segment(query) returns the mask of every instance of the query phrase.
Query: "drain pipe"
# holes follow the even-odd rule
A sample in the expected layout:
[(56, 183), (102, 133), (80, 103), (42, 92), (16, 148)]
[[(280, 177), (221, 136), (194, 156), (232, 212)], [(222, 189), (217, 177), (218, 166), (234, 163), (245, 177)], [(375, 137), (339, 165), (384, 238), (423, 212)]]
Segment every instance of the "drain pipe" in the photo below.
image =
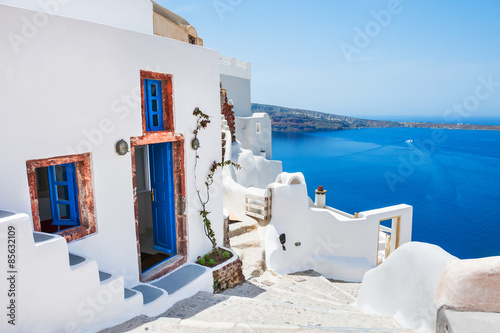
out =
[(323, 186), (319, 186), (317, 190), (315, 192), (315, 205), (319, 208), (325, 208), (326, 204), (326, 193), (327, 191), (323, 189)]

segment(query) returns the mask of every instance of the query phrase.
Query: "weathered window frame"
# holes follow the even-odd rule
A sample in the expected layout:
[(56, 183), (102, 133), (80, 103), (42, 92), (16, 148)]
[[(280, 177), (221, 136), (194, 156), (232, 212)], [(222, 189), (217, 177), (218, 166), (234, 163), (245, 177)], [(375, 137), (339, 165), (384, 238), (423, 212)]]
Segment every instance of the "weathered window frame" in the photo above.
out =
[(36, 169), (46, 167), (63, 164), (75, 163), (76, 178), (78, 190), (78, 203), (79, 209), (80, 225), (76, 227), (60, 231), (55, 233), (65, 238), (69, 242), (91, 235), (97, 231), (96, 227), (94, 205), (94, 199), (91, 166), (91, 153), (88, 153), (74, 155), (64, 156), (33, 160), (28, 160), (26, 163), (31, 203), (34, 231), (42, 231), (41, 227), (39, 211), (38, 194), (36, 175)]
[(140, 70), (141, 88), (142, 113), (142, 122), (143, 134), (158, 132), (156, 131), (147, 131), (147, 114), (146, 110), (147, 106), (145, 102), (146, 98), (146, 89), (145, 85), (147, 80), (156, 80), (161, 81), (162, 92), (161, 90), (162, 98), (163, 120), (163, 131), (174, 131), (173, 103), (172, 90), (172, 75), (168, 74), (156, 73), (148, 71)]

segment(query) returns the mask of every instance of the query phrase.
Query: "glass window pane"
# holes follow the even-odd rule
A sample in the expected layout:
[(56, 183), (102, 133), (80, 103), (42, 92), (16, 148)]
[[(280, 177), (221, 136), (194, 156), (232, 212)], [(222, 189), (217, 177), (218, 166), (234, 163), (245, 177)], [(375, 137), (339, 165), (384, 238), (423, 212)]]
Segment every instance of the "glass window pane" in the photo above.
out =
[(57, 186), (57, 194), (58, 200), (69, 200), (68, 189), (68, 187), (64, 185), (60, 186)]
[(159, 122), (158, 115), (153, 115), (153, 126), (155, 127), (159, 126)]
[(66, 168), (66, 166), (64, 165), (56, 165), (55, 168), (56, 181), (67, 181)]
[(152, 100), (152, 111), (153, 111), (157, 112), (158, 110), (158, 106), (157, 102), (159, 101), (156, 100)]
[(69, 205), (65, 204), (60, 204), (58, 205), (59, 211), (60, 219), (69, 219), (71, 218), (70, 213)]
[(156, 97), (157, 95), (157, 86), (153, 84), (152, 86), (151, 84), (151, 96)]

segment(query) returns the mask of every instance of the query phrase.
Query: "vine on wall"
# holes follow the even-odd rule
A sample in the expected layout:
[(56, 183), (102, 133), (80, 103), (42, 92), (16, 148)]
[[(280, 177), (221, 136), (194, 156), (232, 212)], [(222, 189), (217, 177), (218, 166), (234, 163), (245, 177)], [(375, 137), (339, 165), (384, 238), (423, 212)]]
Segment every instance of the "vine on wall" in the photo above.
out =
[(228, 165), (232, 165), (239, 170), (241, 166), (229, 160), (218, 162), (214, 161), (211, 166), (205, 181), (205, 189), (206, 187), (205, 199), (202, 198), (201, 190), (197, 187), (196, 174), (197, 165), (199, 157), (199, 151), (200, 143), (197, 136), (201, 130), (206, 128), (211, 121), (209, 116), (201, 111), (199, 108), (195, 108), (193, 115), (197, 117), (197, 126), (193, 133), (195, 137), (192, 145), (195, 150), (196, 154), (194, 170), (196, 192), (202, 208), (200, 212), (203, 221), (205, 234), (211, 243), (213, 252), (222, 255), (218, 248), (216, 239), (209, 216), (211, 212), (207, 210), (207, 206), (210, 200), (210, 188), (214, 181), (214, 176), (217, 170), (218, 169)]

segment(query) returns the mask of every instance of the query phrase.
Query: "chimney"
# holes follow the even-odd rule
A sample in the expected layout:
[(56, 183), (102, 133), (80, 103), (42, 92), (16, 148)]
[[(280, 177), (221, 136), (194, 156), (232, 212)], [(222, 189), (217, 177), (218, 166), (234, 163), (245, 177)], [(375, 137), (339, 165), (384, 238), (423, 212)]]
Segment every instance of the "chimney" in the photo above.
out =
[(325, 208), (326, 204), (326, 193), (327, 191), (323, 189), (323, 186), (319, 186), (317, 190), (314, 192), (316, 193), (315, 198), (315, 205), (319, 208)]

